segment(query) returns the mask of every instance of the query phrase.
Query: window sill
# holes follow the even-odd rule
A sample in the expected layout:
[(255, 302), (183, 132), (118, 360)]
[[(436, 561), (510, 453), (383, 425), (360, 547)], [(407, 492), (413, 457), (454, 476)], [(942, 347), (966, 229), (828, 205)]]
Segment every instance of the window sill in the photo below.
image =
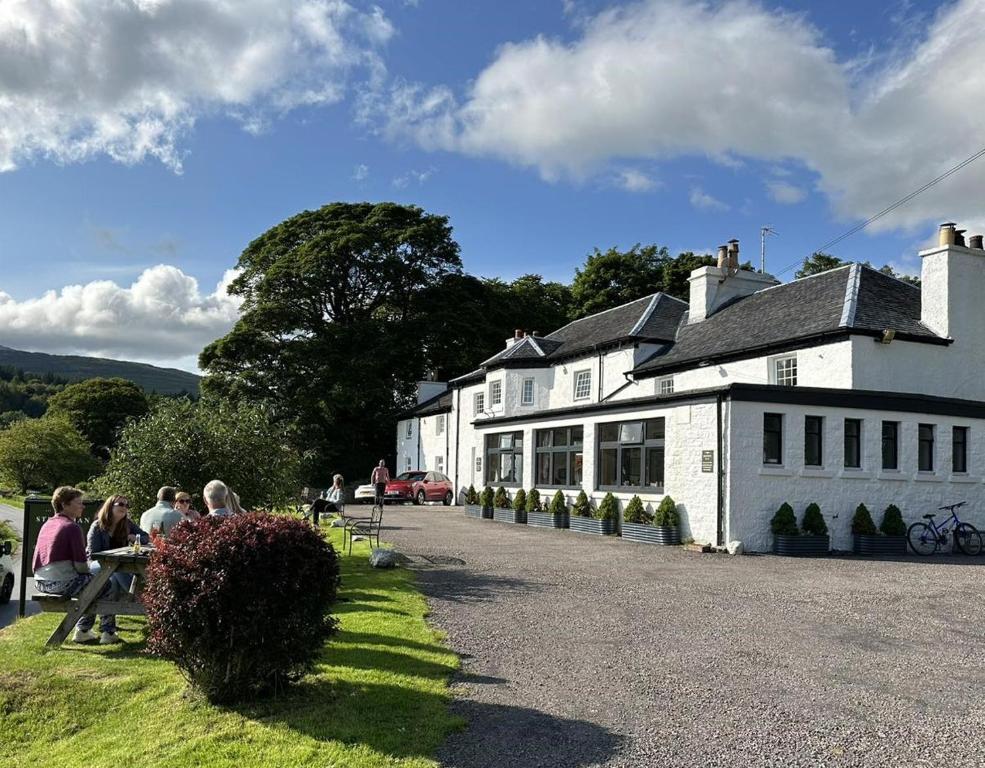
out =
[(936, 473), (930, 472), (918, 472), (912, 479), (918, 482), (943, 482), (944, 478)]
[(848, 468), (843, 470), (839, 474), (839, 478), (844, 479), (850, 479), (867, 480), (872, 478), (872, 473), (870, 472), (859, 469), (852, 469)]
[(834, 471), (821, 468), (814, 468), (806, 467), (798, 473), (801, 477), (814, 478), (830, 478), (834, 477), (835, 473)]
[(947, 478), (949, 482), (956, 483), (977, 483), (982, 482), (982, 478), (962, 473), (958, 473), (956, 474), (952, 474)]
[(897, 471), (886, 471), (877, 475), (875, 478), (881, 481), (906, 481), (910, 479), (909, 476), (905, 475), (901, 472)]
[(794, 475), (793, 471), (781, 466), (763, 466), (758, 471), (758, 475), (769, 476), (773, 476), (790, 477)]
[(623, 493), (629, 493), (641, 495), (665, 495), (664, 487), (655, 487), (611, 486), (598, 486), (595, 490), (601, 492), (610, 492), (614, 494)]

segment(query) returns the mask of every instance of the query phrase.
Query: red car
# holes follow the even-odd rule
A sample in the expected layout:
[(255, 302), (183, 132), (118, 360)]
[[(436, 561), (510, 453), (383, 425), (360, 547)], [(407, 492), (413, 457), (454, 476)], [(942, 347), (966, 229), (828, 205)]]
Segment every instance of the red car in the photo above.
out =
[(449, 478), (440, 472), (432, 471), (408, 471), (400, 474), (386, 485), (385, 492), (385, 502), (415, 502), (421, 505), (427, 501), (442, 501), (445, 506), (450, 505), (454, 499), (452, 484)]

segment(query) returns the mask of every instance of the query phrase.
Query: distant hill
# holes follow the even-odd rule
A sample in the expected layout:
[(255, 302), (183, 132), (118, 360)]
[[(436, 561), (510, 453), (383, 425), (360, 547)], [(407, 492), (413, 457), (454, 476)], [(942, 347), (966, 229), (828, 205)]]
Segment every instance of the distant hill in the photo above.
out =
[(182, 370), (158, 367), (147, 364), (89, 357), (27, 352), (0, 346), (0, 365), (11, 366), (22, 369), (26, 372), (40, 374), (51, 373), (70, 380), (79, 380), (98, 377), (105, 378), (119, 377), (133, 382), (150, 392), (163, 394), (198, 393), (200, 377)]

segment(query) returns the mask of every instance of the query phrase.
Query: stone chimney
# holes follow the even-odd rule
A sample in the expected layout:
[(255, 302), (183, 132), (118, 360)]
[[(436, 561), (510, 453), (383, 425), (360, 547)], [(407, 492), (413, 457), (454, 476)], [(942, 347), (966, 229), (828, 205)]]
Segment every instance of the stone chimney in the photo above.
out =
[(689, 277), (690, 289), (688, 323), (700, 322), (711, 316), (718, 308), (735, 298), (748, 295), (780, 283), (773, 276), (739, 268), (739, 240), (731, 240), (728, 244), (719, 247), (717, 266), (702, 267), (693, 271)]
[(506, 349), (510, 349), (513, 345), (517, 343), (523, 339), (525, 335), (523, 329), (515, 329), (514, 337), (506, 339), (505, 343)]
[(979, 237), (971, 237), (972, 247), (964, 245), (963, 230), (959, 230), (953, 222), (940, 225), (938, 246), (921, 252), (921, 322), (938, 335), (955, 339), (955, 347), (964, 349), (969, 344), (977, 349), (965, 349), (965, 354), (975, 355), (967, 359), (980, 359), (985, 349), (979, 350), (977, 346), (985, 346), (981, 341), (983, 324), (981, 298), (985, 290), (985, 252), (978, 247), (981, 241)]

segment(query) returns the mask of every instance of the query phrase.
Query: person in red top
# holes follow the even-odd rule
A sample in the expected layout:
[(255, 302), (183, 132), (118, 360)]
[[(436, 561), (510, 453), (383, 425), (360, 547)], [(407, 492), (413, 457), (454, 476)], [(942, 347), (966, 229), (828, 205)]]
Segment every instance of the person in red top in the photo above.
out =
[(373, 469), (371, 477), (371, 482), (375, 487), (375, 503), (379, 505), (383, 504), (386, 485), (391, 479), (387, 468), (383, 459), (381, 459), (377, 467)]
[[(38, 592), (72, 597), (78, 595), (93, 578), (86, 556), (86, 542), (81, 528), (77, 522), (84, 510), (81, 491), (72, 487), (64, 486), (56, 489), (51, 500), (54, 513), (41, 527), (34, 553), (33, 566), (35, 586)], [(87, 642), (99, 639), (91, 630), (94, 622), (94, 616), (85, 616), (80, 619), (72, 638), (74, 642)], [(110, 586), (108, 582), (103, 594), (108, 593)]]

